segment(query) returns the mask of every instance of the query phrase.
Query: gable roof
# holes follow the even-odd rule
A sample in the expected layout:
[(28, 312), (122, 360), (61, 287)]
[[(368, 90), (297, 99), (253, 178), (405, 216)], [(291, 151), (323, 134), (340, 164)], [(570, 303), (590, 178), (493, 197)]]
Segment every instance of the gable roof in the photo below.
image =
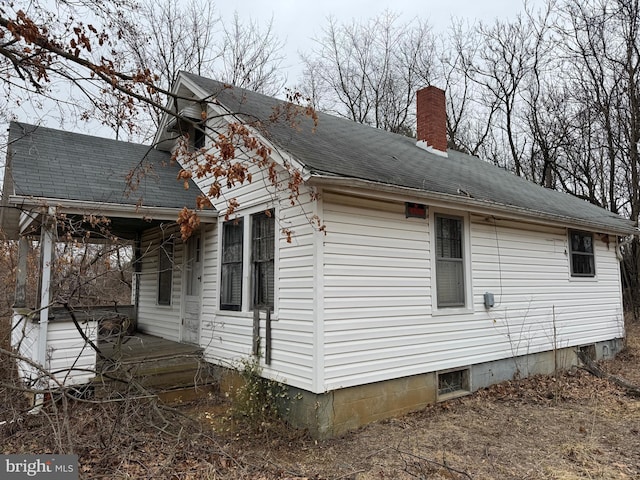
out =
[(420, 194), (436, 194), (455, 202), (488, 207), (498, 207), (518, 214), (618, 233), (630, 234), (638, 231), (631, 221), (570, 195), (537, 185), (476, 157), (448, 149), (447, 157), (432, 153), (417, 146), (415, 139), (357, 123), (350, 120), (318, 112), (318, 125), (314, 130), (310, 118), (298, 118), (298, 129), (285, 122), (267, 122), (276, 107), (285, 102), (258, 93), (236, 87), (229, 87), (222, 83), (182, 71), (183, 76), (200, 89), (215, 98), (230, 111), (251, 120), (260, 119), (265, 120), (262, 126), (268, 139), (302, 164), (311, 176), (327, 179), (336, 178), (356, 179), (374, 184), (408, 189)]
[[(180, 166), (170, 163), (170, 154), (153, 149), (149, 146), (75, 133), (15, 122), (11, 122), (9, 130), (8, 153), (11, 179), (5, 179), (5, 185), (11, 185), (11, 191), (3, 192), (3, 196), (10, 195), (72, 201), (135, 206), (140, 203), (147, 207), (178, 208), (194, 205), (198, 190), (193, 183), (188, 191), (176, 179)], [(148, 172), (141, 177), (139, 186), (133, 191), (127, 189), (127, 176), (136, 166)]]

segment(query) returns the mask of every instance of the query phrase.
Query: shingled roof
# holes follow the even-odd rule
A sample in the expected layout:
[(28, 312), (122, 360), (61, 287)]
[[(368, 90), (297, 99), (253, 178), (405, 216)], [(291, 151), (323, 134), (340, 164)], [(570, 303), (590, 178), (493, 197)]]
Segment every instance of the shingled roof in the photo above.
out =
[[(176, 179), (180, 166), (170, 163), (170, 155), (147, 146), (15, 122), (11, 122), (9, 130), (8, 151), (11, 181), (4, 185), (12, 184), (12, 191), (2, 193), (28, 197), (123, 205), (143, 205), (149, 207), (180, 208), (194, 205), (198, 190), (196, 186), (187, 190)], [(141, 177), (138, 187), (133, 191), (127, 188), (127, 175), (136, 167), (148, 172)]]
[[(433, 193), (449, 196), (450, 200), (511, 210), (522, 215), (541, 216), (562, 222), (619, 233), (631, 233), (636, 231), (632, 222), (608, 211), (572, 196), (537, 185), (476, 157), (450, 150), (445, 157), (425, 150), (415, 145), (417, 140), (319, 112), (317, 128), (313, 129), (310, 119), (299, 118), (301, 124), (295, 129), (285, 122), (263, 122), (269, 139), (301, 163), (312, 176), (357, 179), (378, 184), (414, 190), (418, 193)], [(211, 79), (183, 72), (184, 77), (215, 98), (230, 111), (250, 119), (268, 119), (283, 101), (236, 87), (231, 88)]]

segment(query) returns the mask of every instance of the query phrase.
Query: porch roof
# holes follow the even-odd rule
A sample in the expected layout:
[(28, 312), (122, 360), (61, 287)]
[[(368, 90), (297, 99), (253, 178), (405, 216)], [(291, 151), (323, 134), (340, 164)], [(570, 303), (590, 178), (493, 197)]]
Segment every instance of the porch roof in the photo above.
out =
[(62, 207), (65, 212), (103, 215), (125, 219), (121, 226), (139, 230), (154, 220), (175, 220), (180, 209), (186, 206), (192, 208), (196, 206), (196, 198), (200, 191), (192, 181), (186, 190), (176, 179), (180, 166), (170, 160), (170, 153), (157, 150), (150, 146), (125, 142), (15, 122), (10, 122), (7, 159), (4, 180), (2, 226), (5, 231), (14, 235), (18, 228), (20, 210), (34, 210), (43, 205)]

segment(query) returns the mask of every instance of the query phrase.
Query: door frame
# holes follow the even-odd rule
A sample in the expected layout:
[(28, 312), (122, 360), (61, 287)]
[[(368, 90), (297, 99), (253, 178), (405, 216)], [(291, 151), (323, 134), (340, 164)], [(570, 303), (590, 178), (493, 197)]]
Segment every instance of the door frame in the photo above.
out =
[[(203, 287), (204, 255), (204, 230), (197, 229), (184, 243), (182, 285), (180, 319), (180, 342), (198, 345), (202, 326), (202, 309)], [(186, 305), (187, 293), (189, 285), (189, 277), (192, 275), (198, 278), (200, 282), (198, 295), (197, 296), (200, 307), (198, 322), (198, 340), (194, 343), (190, 342), (185, 339), (185, 326), (184, 322), (186, 314)], [(192, 271), (189, 267), (189, 263), (191, 259), (193, 251), (193, 242), (196, 237), (200, 237), (200, 251), (199, 272)]]

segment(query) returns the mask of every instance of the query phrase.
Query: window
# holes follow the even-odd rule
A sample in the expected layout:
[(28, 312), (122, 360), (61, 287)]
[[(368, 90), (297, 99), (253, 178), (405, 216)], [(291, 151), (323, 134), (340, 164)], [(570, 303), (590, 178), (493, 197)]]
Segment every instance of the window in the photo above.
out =
[(437, 308), (460, 307), (465, 307), (465, 288), (463, 247), (463, 218), (435, 215), (436, 282)]
[(173, 253), (174, 247), (173, 240), (169, 239), (162, 243), (159, 250), (158, 269), (158, 294), (157, 301), (158, 305), (171, 305), (173, 269)]
[(204, 125), (196, 125), (193, 130), (194, 131), (193, 142), (194, 149), (199, 149), (204, 147), (205, 145), (206, 136), (204, 130)]
[(252, 308), (268, 308), (273, 311), (274, 301), (274, 258), (275, 222), (273, 211), (269, 211), (258, 214), (252, 216), (251, 254), (252, 262), (252, 285), (253, 293)]
[(593, 243), (593, 236), (591, 233), (579, 231), (569, 231), (570, 262), (571, 266), (571, 275), (577, 277), (591, 277), (595, 276), (595, 263)]
[(469, 368), (449, 371), (438, 373), (438, 396), (442, 399), (447, 398), (449, 395), (459, 393), (466, 393), (470, 392), (470, 381)]
[(222, 271), (221, 278), (221, 293), (220, 308), (223, 310), (229, 310), (240, 311), (242, 307), (242, 273), (243, 251), (243, 219), (237, 219), (223, 223), (222, 255), (221, 266)]

